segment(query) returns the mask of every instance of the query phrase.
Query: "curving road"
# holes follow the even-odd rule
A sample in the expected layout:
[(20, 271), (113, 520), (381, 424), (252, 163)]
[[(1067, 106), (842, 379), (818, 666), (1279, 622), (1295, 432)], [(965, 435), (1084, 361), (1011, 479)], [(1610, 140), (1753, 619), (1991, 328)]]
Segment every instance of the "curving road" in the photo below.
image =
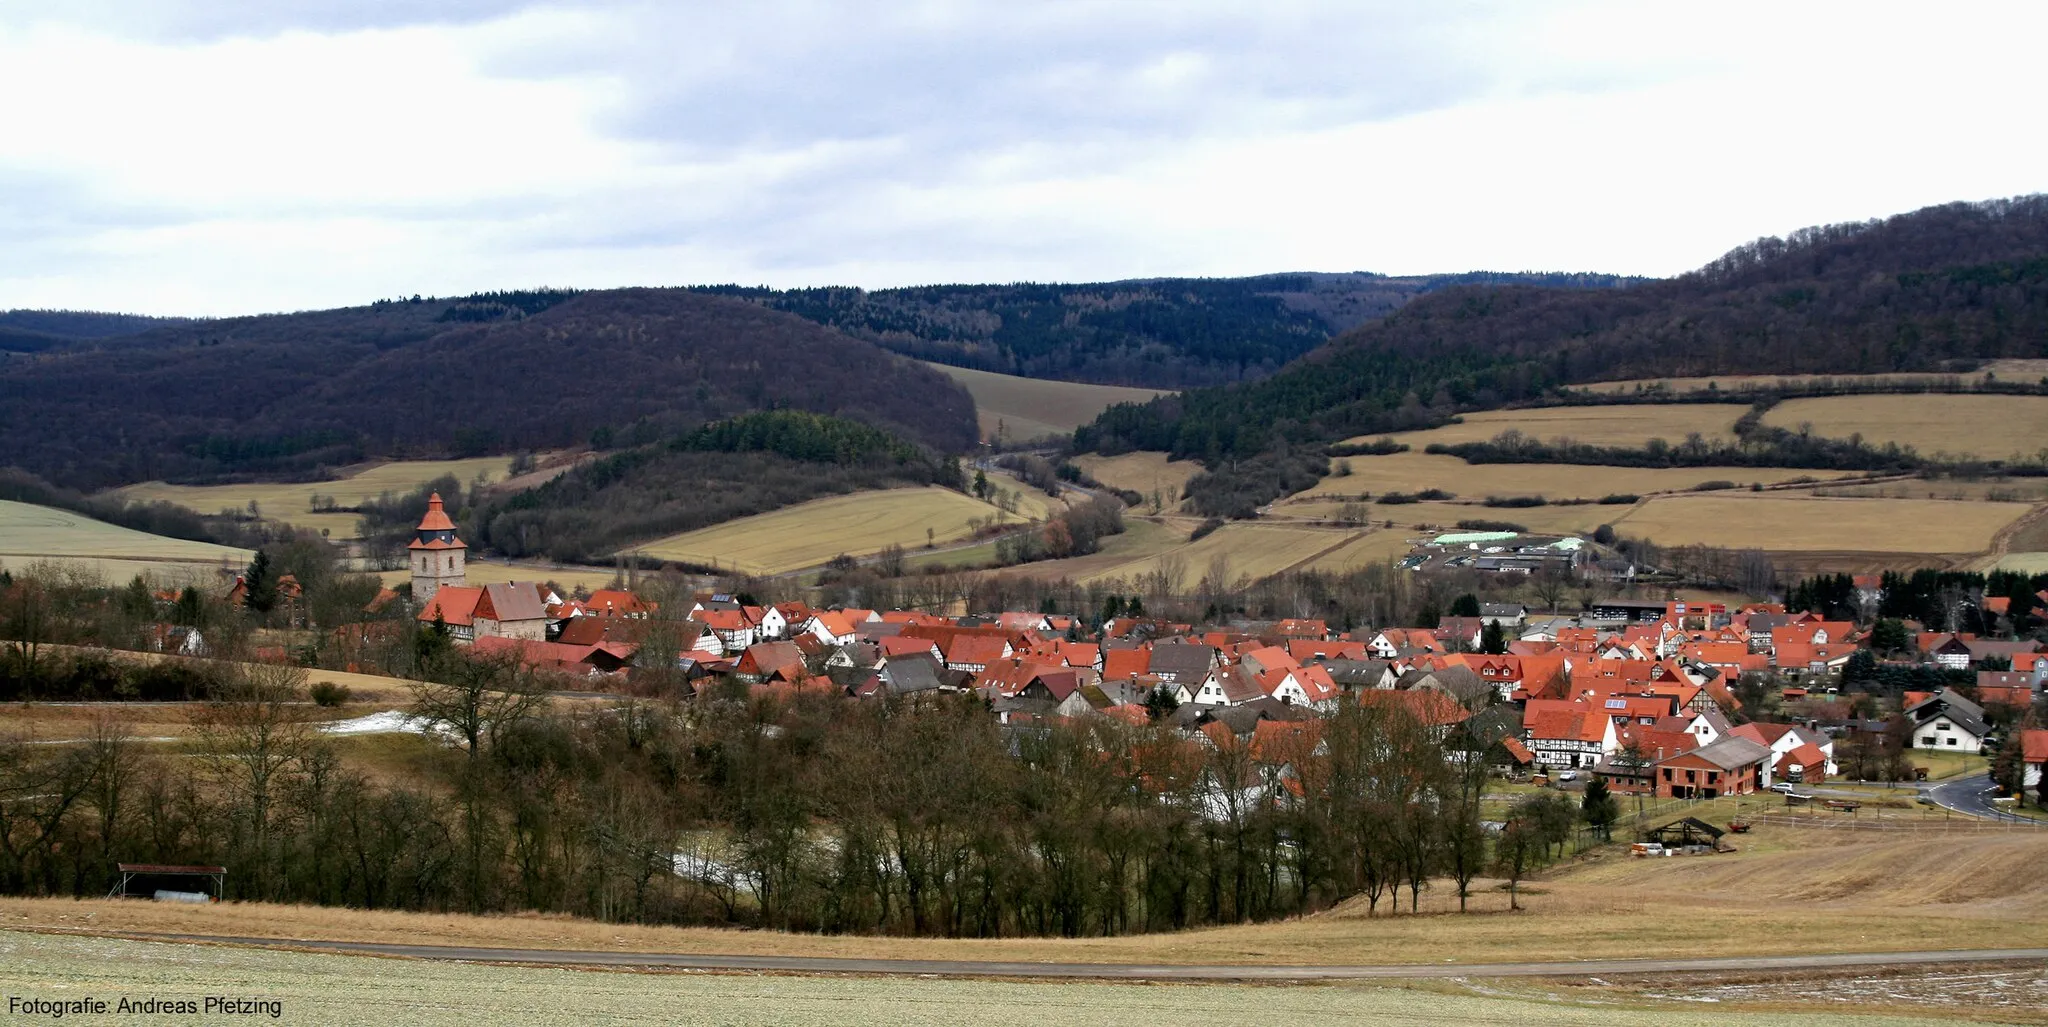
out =
[(1994, 787), (1988, 773), (1981, 775), (1940, 783), (1927, 788), (1924, 793), (1938, 805), (1951, 811), (1977, 817), (2043, 827), (2040, 821), (2017, 815), (1990, 802)]
[(1464, 963), (1389, 965), (1202, 965), (1067, 963), (844, 958), (522, 949), (120, 932), (114, 936), (146, 941), (224, 944), (272, 949), (499, 964), (711, 971), (756, 971), (819, 974), (863, 974), (990, 978), (1228, 981), (1283, 981), (1492, 977), (1532, 977), (1687, 972), (1799, 970), (1974, 962), (2048, 961), (2048, 948), (1665, 959), (1595, 959), (1559, 962)]

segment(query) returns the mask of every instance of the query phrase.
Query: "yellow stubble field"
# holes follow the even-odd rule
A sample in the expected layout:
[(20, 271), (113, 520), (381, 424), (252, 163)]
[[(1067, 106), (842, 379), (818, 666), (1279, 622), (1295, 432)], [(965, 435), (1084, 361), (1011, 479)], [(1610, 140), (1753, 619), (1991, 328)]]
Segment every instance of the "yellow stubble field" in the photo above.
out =
[[(934, 486), (861, 492), (815, 500), (642, 544), (635, 551), (652, 558), (730, 569), (753, 574), (777, 574), (820, 565), (842, 554), (858, 557), (876, 553), (894, 544), (913, 551), (931, 540), (941, 545), (965, 539), (972, 531), (971, 522), (998, 518), (998, 508), (960, 493)], [(1009, 524), (1024, 523), (1020, 515), (1002, 515)]]
[[(1998, 532), (2029, 512), (2029, 506), (2015, 503), (1958, 502), (1917, 499), (1872, 499), (1743, 494), (1656, 496), (1611, 522), (1619, 533), (1651, 539), (1665, 546), (1693, 544), (1774, 551), (1969, 554), (1987, 550)], [(1501, 511), (1513, 515), (1531, 511)]]
[(1468, 464), (1456, 456), (1427, 454), (1418, 450), (1387, 455), (1340, 458), (1332, 463), (1347, 465), (1352, 473), (1329, 475), (1298, 497), (1377, 495), (1393, 492), (1412, 493), (1434, 488), (1451, 492), (1463, 499), (1479, 500), (1487, 496), (1533, 496), (1594, 499), (1613, 494), (1641, 494), (1686, 490), (1705, 482), (1730, 481), (1745, 487), (1753, 483), (1771, 485), (1802, 479), (1830, 480), (1856, 476), (1856, 472), (1747, 467), (1647, 468), (1546, 464)]
[[(1544, 441), (1566, 436), (1581, 443), (1603, 446), (1638, 447), (1657, 437), (1676, 445), (1695, 432), (1710, 442), (1733, 440), (1732, 425), (1748, 408), (1734, 403), (1676, 403), (1647, 405), (1571, 406), (1486, 411), (1464, 414), (1460, 423), (1427, 430), (1394, 434), (1393, 438), (1421, 452), (1427, 445), (1487, 441), (1510, 428)], [(1369, 435), (1346, 440), (1348, 444), (1368, 443), (1383, 436)]]
[(2031, 458), (2048, 449), (2048, 397), (1991, 395), (1874, 395), (1825, 397), (1788, 400), (1772, 408), (1763, 418), (1766, 425), (1796, 430), (1809, 424), (1814, 434), (1835, 439), (1858, 435), (1871, 444), (1895, 443), (1913, 446), (1923, 455), (1947, 454), (1995, 459), (2017, 456)]

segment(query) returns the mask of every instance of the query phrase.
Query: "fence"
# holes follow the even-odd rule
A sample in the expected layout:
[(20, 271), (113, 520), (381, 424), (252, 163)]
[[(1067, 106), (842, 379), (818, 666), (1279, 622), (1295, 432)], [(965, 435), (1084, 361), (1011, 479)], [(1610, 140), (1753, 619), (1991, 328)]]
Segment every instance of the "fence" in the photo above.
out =
[(1941, 816), (1930, 811), (1921, 816), (1863, 816), (1859, 815), (1803, 816), (1782, 813), (1753, 815), (1745, 818), (1749, 824), (1799, 827), (1826, 830), (1851, 830), (1950, 833), (1977, 833), (2039, 830), (2048, 829), (2048, 823), (2020, 817), (1983, 818), (1957, 814)]

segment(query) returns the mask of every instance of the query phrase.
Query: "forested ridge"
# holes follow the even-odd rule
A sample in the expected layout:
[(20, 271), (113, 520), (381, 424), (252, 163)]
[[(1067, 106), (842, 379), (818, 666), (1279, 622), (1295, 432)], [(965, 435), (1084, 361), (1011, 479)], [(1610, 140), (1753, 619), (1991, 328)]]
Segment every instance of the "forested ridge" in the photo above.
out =
[(1457, 413), (1541, 397), (1566, 384), (1667, 375), (1806, 373), (1840, 374), (1967, 369), (1986, 359), (2048, 356), (2048, 196), (1940, 206), (1879, 221), (1812, 228), (1742, 246), (1695, 272), (1627, 289), (1565, 290), (1513, 285), (1455, 287), (1422, 297), (1383, 319), (1355, 328), (1268, 379), (1114, 407), (1075, 434), (1076, 449), (1110, 452), (1147, 448), (1202, 460), (1218, 479), (1203, 483), (1210, 493), (1236, 497), (1226, 506), (1240, 512), (1281, 494), (1271, 483), (1244, 480), (1251, 465), (1316, 462), (1325, 443), (1352, 436), (1438, 425)]
[(482, 294), (457, 299), (382, 301), (369, 307), (166, 324), (136, 334), (73, 341), (59, 349), (0, 362), (0, 434), (10, 462), (62, 486), (90, 490), (153, 478), (193, 481), (252, 475), (308, 477), (365, 458), (467, 455), (594, 443), (602, 447), (655, 441), (717, 419), (760, 409), (794, 408), (861, 420), (937, 450), (963, 452), (976, 440), (972, 399), (947, 377), (860, 340), (754, 304), (680, 290), (633, 289), (579, 294), (563, 290)]
[(779, 290), (733, 286), (704, 286), (703, 291), (735, 296), (798, 315), (905, 354), (940, 363), (1031, 377), (1174, 389), (1262, 378), (1343, 330), (1391, 312), (1417, 296), (1456, 285), (1478, 282), (1524, 282), (1559, 288), (1612, 288), (1642, 281), (1604, 274), (1474, 273), (1395, 277), (1360, 272), (1343, 274), (1284, 274), (1231, 279), (1158, 279), (1079, 284), (935, 285), (873, 291), (843, 287)]

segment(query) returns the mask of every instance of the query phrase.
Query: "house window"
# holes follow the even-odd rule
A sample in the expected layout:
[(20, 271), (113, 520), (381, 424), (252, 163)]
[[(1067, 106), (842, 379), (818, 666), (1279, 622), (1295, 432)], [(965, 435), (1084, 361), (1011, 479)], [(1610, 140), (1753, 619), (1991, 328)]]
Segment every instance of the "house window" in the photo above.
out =
[(1958, 744), (1958, 740), (1954, 737), (1945, 738), (1945, 744), (1949, 746), (1955, 746)]
[(1923, 736), (1920, 741), (1923, 746), (1933, 746), (1937, 744), (1936, 736), (1930, 735), (1928, 736)]

